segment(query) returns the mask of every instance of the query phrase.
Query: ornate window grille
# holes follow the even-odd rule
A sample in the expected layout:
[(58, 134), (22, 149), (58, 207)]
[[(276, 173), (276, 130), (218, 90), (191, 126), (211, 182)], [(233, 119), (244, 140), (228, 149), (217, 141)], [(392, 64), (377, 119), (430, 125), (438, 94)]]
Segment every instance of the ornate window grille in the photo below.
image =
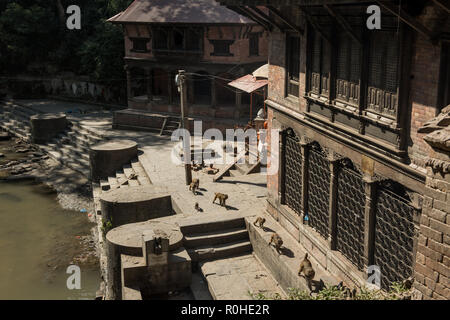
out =
[(328, 161), (326, 153), (322, 151), (322, 150), (318, 144), (313, 144), (309, 153), (308, 188), (308, 207), (307, 212), (309, 219), (309, 225), (316, 229), (326, 240), (328, 236), (329, 217), (330, 175), (329, 161)]
[(388, 290), (392, 282), (402, 281), (412, 275), (414, 262), (413, 257), (414, 225), (413, 218), (415, 209), (411, 204), (409, 198), (404, 191), (404, 188), (400, 185), (391, 181), (388, 181), (379, 186), (378, 191), (376, 205), (375, 239), (374, 258), (374, 264), (380, 267), (381, 275), (381, 285), (383, 289)]
[(301, 148), (298, 137), (292, 132), (287, 134), (286, 133), (285, 152), (285, 176), (284, 180), (285, 184), (285, 204), (290, 208), (300, 215), (302, 210), (302, 159)]
[(337, 182), (337, 204), (336, 225), (337, 229), (336, 236), (336, 249), (342, 253), (359, 269), (363, 270), (364, 230), (365, 194), (364, 182), (360, 173), (354, 169), (350, 161), (344, 161), (342, 166), (338, 167)]

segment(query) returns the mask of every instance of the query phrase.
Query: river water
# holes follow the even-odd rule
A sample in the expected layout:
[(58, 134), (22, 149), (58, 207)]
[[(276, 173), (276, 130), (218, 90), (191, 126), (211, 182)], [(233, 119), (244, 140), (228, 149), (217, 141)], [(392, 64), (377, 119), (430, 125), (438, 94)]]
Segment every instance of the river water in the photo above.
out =
[[(33, 180), (29, 180), (14, 182), (5, 182), (0, 180), (0, 299), (55, 299), (62, 300), (93, 299), (100, 283), (100, 276), (97, 258), (85, 254), (89, 251), (93, 252), (94, 243), (90, 237), (90, 230), (93, 226), (88, 220), (85, 213), (62, 209), (57, 201), (55, 192), (50, 188)], [(78, 265), (81, 271), (81, 289), (68, 290), (67, 281), (72, 274), (67, 274), (67, 267), (73, 264)], [(0, 146), (0, 152), (5, 153), (7, 157), (12, 156), (2, 149), (3, 142)]]

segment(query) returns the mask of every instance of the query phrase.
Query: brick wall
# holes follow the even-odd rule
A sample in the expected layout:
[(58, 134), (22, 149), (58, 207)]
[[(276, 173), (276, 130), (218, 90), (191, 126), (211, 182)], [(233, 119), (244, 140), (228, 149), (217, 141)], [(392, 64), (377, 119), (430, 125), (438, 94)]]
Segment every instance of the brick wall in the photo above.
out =
[[(207, 32), (204, 33), (204, 51), (202, 60), (206, 62), (227, 63), (244, 63), (263, 62), (267, 61), (268, 47), (268, 34), (261, 26), (252, 26), (249, 32), (261, 32), (262, 34), (259, 40), (259, 56), (249, 56), (249, 39), (245, 38), (239, 39), (239, 34), (243, 35), (247, 26), (242, 26), (212, 26), (207, 28)], [(124, 38), (126, 57), (145, 58), (153, 58), (152, 47), (152, 43), (150, 40), (147, 45), (148, 53), (139, 53), (131, 51), (133, 44), (130, 38), (137, 37), (151, 38), (148, 27), (144, 25), (126, 25)], [(230, 51), (234, 56), (210, 56), (215, 49), (208, 39), (215, 40), (236, 40), (230, 47)]]
[(415, 288), (419, 290), (424, 299), (450, 299), (450, 286), (449, 282), (450, 276), (450, 173), (444, 174), (437, 172), (428, 167), (428, 172), (420, 226), (420, 233), (417, 247), (415, 271)]
[[(278, 159), (280, 150), (279, 151), (279, 146), (274, 146), (274, 151), (271, 155), (272, 149), (272, 142), (271, 131), (274, 127), (273, 122), (273, 110), (269, 108), (268, 111), (268, 126), (267, 147), (269, 151), (268, 157), (272, 155), (274, 158)], [(277, 199), (278, 195), (278, 174), (279, 170), (277, 170), (275, 174), (267, 176), (267, 186), (268, 196), (273, 199)], [(268, 163), (269, 171), (270, 169), (271, 163)]]
[(423, 139), (424, 135), (416, 132), (426, 122), (436, 116), (437, 112), (438, 89), (440, 61), (440, 47), (432, 45), (430, 41), (416, 34), (413, 46), (411, 68), (410, 95), (411, 114), (410, 129), (410, 144), (408, 150), (412, 162), (420, 166), (424, 167), (424, 161), (426, 156), (430, 153), (431, 149)]

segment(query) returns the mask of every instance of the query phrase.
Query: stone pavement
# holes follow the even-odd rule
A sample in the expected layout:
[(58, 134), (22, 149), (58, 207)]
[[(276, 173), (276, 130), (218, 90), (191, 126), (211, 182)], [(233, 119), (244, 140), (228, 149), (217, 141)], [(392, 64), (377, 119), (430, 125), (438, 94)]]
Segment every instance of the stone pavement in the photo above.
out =
[(253, 254), (250, 254), (241, 256), (201, 263), (201, 269), (203, 274), (207, 280), (210, 292), (215, 300), (247, 300), (251, 299), (250, 293), (255, 294), (261, 293), (268, 298), (272, 298), (276, 293), (282, 297), (286, 297), (286, 295), (264, 266), (259, 261)]
[[(192, 177), (200, 179), (200, 187), (198, 195), (194, 196), (185, 182), (185, 171), (183, 165), (171, 162), (171, 152), (177, 143), (166, 140), (162, 143), (140, 146), (144, 153), (139, 159), (154, 185), (165, 186), (172, 194), (174, 199), (184, 214), (211, 214), (222, 213), (228, 215), (254, 215), (264, 211), (266, 206), (266, 176), (258, 173), (245, 176), (227, 177), (218, 182), (213, 182), (214, 175), (209, 175), (200, 171), (196, 172), (192, 172)], [(226, 203), (226, 208), (212, 203), (215, 192), (226, 193), (229, 197)], [(203, 212), (199, 213), (193, 208), (197, 201)], [(215, 168), (222, 169), (225, 165), (216, 164)]]

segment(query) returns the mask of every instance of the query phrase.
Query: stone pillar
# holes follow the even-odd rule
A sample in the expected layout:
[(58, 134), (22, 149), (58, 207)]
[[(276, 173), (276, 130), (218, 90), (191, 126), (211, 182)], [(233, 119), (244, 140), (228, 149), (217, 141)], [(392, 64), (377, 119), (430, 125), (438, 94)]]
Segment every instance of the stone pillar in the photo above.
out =
[(304, 221), (304, 215), (308, 208), (308, 179), (309, 157), (309, 149), (310, 139), (305, 136), (302, 136), (300, 140), (302, 157), (302, 188), (301, 192), (302, 192), (301, 210), (302, 210), (301, 218), (302, 224)]
[(239, 119), (241, 115), (242, 103), (242, 91), (238, 89), (236, 89), (235, 98), (235, 110), (234, 115), (235, 119)]
[(336, 248), (337, 217), (337, 181), (339, 165), (339, 161), (341, 158), (332, 151), (331, 151), (328, 158), (329, 162), (330, 174), (330, 187), (329, 206), (329, 210), (328, 214), (329, 218), (329, 231), (328, 229), (329, 234), (328, 243), (331, 250), (335, 250)]
[(125, 67), (127, 82), (127, 98), (129, 101), (132, 97), (131, 78), (131, 71), (129, 66), (127, 64)]
[(153, 99), (153, 95), (152, 88), (153, 84), (152, 69), (146, 69), (147, 86), (146, 89), (148, 101), (149, 102), (151, 103)]
[(285, 204), (285, 181), (284, 183), (285, 175), (285, 151), (286, 135), (286, 131), (280, 131), (279, 134), (279, 162), (278, 183), (278, 200), (280, 204)]
[(215, 80), (213, 77), (211, 80), (211, 105), (214, 109), (216, 107), (217, 103), (216, 91)]
[(168, 71), (168, 90), (169, 104), (173, 104), (173, 85), (174, 85), (173, 81), (174, 81), (172, 72), (170, 71)]
[(378, 181), (372, 176), (364, 175), (363, 179), (365, 187), (365, 200), (364, 223), (364, 238), (363, 259), (364, 269), (367, 270), (368, 266), (373, 264), (374, 249), (375, 233), (375, 203), (376, 189)]

